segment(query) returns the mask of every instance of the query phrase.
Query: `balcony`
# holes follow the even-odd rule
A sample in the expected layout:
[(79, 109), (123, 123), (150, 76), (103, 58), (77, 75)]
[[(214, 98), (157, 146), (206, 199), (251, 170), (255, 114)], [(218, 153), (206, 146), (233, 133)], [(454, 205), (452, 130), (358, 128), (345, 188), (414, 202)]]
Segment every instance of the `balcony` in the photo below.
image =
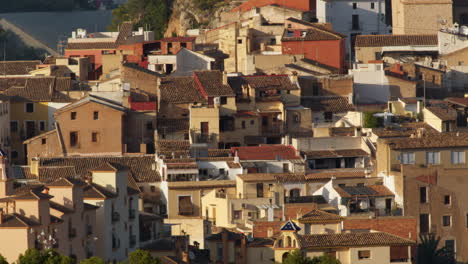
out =
[(256, 97), (256, 101), (259, 102), (275, 102), (280, 101), (282, 100), (282, 96), (280, 95), (276, 95), (272, 96), (260, 96)]
[(288, 197), (284, 197), (284, 203), (319, 203), (326, 202), (323, 197), (319, 195), (320, 196), (307, 196), (291, 197), (293, 196)]
[(77, 237), (76, 236), (76, 229), (74, 228), (70, 228), (72, 229), (69, 229), (68, 233), (68, 237), (71, 238)]
[(217, 192), (215, 196), (217, 197), (215, 198), (219, 198), (226, 199), (227, 197), (226, 193)]
[(129, 238), (129, 243), (131, 248), (135, 247), (136, 243), (136, 235), (130, 235)]
[(120, 219), (120, 214), (117, 212), (112, 212), (112, 222), (118, 222)]
[(135, 209), (129, 209), (129, 219), (135, 219), (136, 215), (136, 213)]

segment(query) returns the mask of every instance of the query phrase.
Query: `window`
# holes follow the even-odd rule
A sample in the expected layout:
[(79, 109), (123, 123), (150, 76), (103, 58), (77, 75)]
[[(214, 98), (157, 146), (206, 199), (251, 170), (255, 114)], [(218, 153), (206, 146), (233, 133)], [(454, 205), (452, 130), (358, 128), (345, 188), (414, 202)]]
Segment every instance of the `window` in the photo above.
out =
[(18, 152), (16, 151), (12, 151), (11, 153), (12, 159), (14, 159), (18, 158)]
[(257, 198), (262, 198), (264, 196), (263, 193), (263, 183), (257, 183), (256, 186), (257, 194)]
[(370, 7), (372, 8), (370, 9), (375, 9), (375, 3), (372, 2)]
[(444, 215), (442, 218), (443, 225), (444, 227), (448, 227), (451, 226), (451, 216), (449, 215)]
[(93, 114), (93, 118), (94, 120), (98, 120), (99, 118), (99, 112), (98, 111), (94, 111)]
[(295, 124), (296, 123), (300, 123), (300, 115), (298, 114), (294, 114), (293, 119)]
[(146, 124), (146, 129), (149, 130), (153, 130), (153, 122), (152, 121), (148, 121)]
[(242, 128), (243, 129), (247, 128), (246, 127), (246, 122), (244, 121), (241, 122)]
[(46, 125), (45, 121), (39, 121), (39, 130), (41, 131), (45, 131), (46, 129)]
[(464, 61), (458, 61), (458, 66), (463, 66), (464, 65)]
[(428, 196), (427, 187), (420, 187), (420, 203), (427, 203), (428, 201)]
[(358, 30), (360, 29), (359, 22), (359, 15), (352, 15), (352, 30)]
[(183, 48), (187, 48), (187, 43), (183, 42), (181, 44), (182, 49)]
[(216, 246), (216, 260), (219, 261), (223, 261), (223, 244), (221, 243), (217, 243)]
[(240, 210), (234, 210), (233, 218), (236, 219), (241, 219), (242, 211)]
[(425, 234), (429, 233), (429, 215), (427, 214), (420, 214), (419, 221), (419, 231), (421, 234)]
[(353, 9), (357, 9), (357, 3), (353, 3), (353, 5), (352, 3)]
[(426, 164), (439, 164), (439, 152), (426, 152)]
[(320, 88), (318, 83), (313, 83), (312, 90), (313, 96), (318, 96), (319, 94)]
[(331, 112), (326, 112), (325, 111), (324, 116), (325, 121), (332, 121), (333, 117), (333, 113)]
[(42, 138), (41, 140), (41, 144), (44, 145), (46, 144), (46, 138)]
[(78, 132), (74, 131), (72, 132), (70, 132), (70, 146), (73, 147), (77, 147), (78, 145)]
[(370, 250), (359, 250), (358, 253), (358, 259), (370, 259), (371, 255), (371, 254)]
[(238, 39), (237, 42), (238, 44), (242, 44), (242, 39)]
[(92, 142), (98, 142), (98, 132), (92, 132), (92, 140), (91, 138)]
[(227, 103), (227, 97), (223, 96), (224, 97), (220, 97), (220, 104), (222, 105), (226, 105)]
[(10, 124), (10, 131), (13, 132), (17, 132), (18, 130), (18, 121), (11, 121)]
[(451, 158), (452, 164), (461, 164), (465, 163), (465, 153), (462, 151), (452, 151), (451, 154)]
[(219, 175), (225, 175), (226, 173), (225, 169), (224, 168), (220, 168), (219, 171)]
[(33, 113), (34, 111), (34, 104), (32, 103), (26, 103), (25, 106), (25, 111), (28, 113)]
[(444, 204), (446, 205), (450, 205), (451, 203), (451, 196), (449, 195), (445, 195), (444, 198)]
[(401, 153), (400, 160), (402, 165), (403, 164), (414, 164), (415, 162), (415, 156), (414, 152), (404, 152), (406, 153)]
[(71, 120), (76, 120), (76, 115), (78, 114), (75, 112), (71, 112)]
[(455, 250), (455, 240), (446, 240), (445, 243), (445, 247), (447, 250), (448, 251), (453, 253), (457, 252)]
[(292, 24), (288, 23), (287, 28), (292, 28)]
[(151, 193), (152, 192), (156, 192), (156, 187), (154, 186), (150, 186)]

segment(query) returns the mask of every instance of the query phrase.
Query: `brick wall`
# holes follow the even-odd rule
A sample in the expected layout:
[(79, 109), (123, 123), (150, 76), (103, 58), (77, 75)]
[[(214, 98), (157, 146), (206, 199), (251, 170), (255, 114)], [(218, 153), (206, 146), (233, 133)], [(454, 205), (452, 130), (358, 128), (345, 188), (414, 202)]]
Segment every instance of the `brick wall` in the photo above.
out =
[(284, 221), (272, 221), (270, 222), (254, 222), (253, 231), (253, 237), (260, 238), (264, 238), (268, 237), (268, 230), (271, 228), (273, 231), (273, 235), (279, 234), (281, 226), (286, 222)]
[(411, 239), (416, 241), (417, 237), (417, 230), (416, 219), (412, 217), (390, 217), (386, 218), (366, 219), (354, 219), (348, 218), (344, 220), (343, 225), (344, 229), (370, 229), (385, 232), (402, 237)]
[(130, 83), (131, 88), (137, 88), (153, 95), (156, 96), (157, 92), (156, 93), (157, 87), (157, 81), (159, 77), (155, 74), (148, 72), (144, 69), (140, 69), (123, 65), (121, 69), (121, 73), (122, 81), (125, 82)]

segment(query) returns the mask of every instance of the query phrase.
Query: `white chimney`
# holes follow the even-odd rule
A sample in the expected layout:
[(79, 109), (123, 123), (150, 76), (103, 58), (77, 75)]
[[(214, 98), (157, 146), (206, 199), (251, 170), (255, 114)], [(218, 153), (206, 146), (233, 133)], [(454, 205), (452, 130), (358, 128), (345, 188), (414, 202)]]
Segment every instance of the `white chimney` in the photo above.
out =
[(143, 27), (139, 27), (138, 30), (138, 35), (143, 35), (144, 31), (144, 28)]
[(75, 39), (76, 39), (77, 35), (75, 31), (72, 31), (72, 38)]

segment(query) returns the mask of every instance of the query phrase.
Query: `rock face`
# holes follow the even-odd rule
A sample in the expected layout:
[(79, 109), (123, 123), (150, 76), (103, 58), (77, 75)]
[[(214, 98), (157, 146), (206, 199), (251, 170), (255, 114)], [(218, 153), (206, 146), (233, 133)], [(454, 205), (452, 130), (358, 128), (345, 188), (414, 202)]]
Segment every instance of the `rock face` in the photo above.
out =
[(180, 36), (184, 36), (187, 29), (206, 28), (209, 26), (216, 26), (220, 12), (230, 10), (235, 5), (233, 0), (221, 0), (210, 9), (206, 10), (202, 10), (195, 4), (193, 0), (172, 0), (172, 12), (168, 22), (168, 26), (165, 33), (165, 37), (171, 37), (175, 35)]

